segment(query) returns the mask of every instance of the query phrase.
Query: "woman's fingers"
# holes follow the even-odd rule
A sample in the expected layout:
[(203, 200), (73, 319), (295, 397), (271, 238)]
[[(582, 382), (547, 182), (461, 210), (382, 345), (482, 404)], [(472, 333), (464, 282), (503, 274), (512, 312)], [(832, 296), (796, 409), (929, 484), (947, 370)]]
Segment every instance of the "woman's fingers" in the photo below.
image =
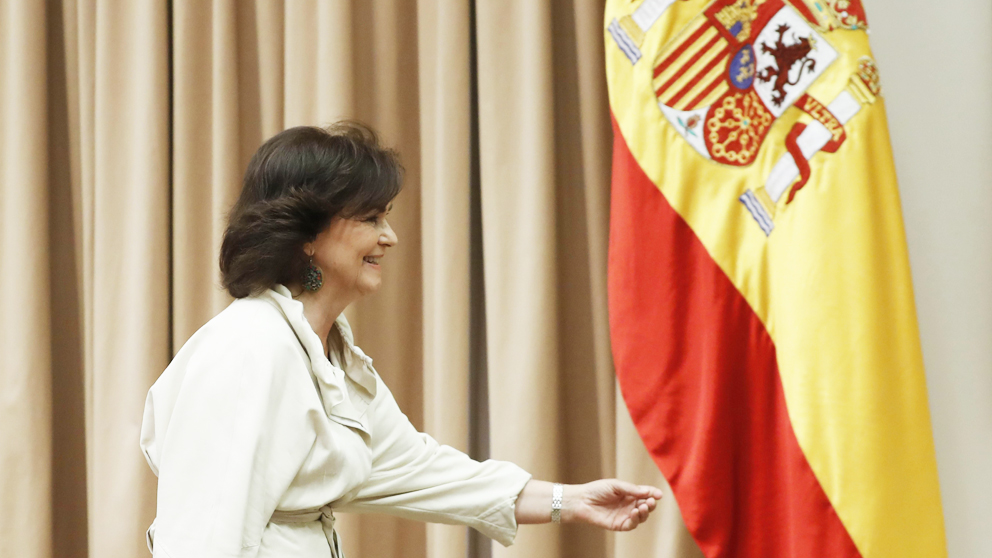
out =
[(643, 503), (638, 508), (639, 514), (639, 518), (641, 522), (645, 521), (647, 519), (650, 512), (646, 503)]
[(643, 494), (642, 498), (653, 498), (657, 500), (661, 499), (663, 495), (661, 489), (648, 485), (642, 485), (637, 487), (642, 490)]
[(663, 494), (659, 488), (648, 485), (635, 485), (622, 481), (618, 481), (618, 487), (622, 489), (632, 496), (641, 499), (653, 498), (656, 500), (661, 499)]
[(649, 515), (656, 507), (656, 500), (650, 497), (646, 499), (638, 499), (631, 510), (628, 517), (622, 525), (621, 530), (631, 530), (648, 519)]
[(635, 508), (624, 522), (621, 530), (626, 531), (632, 530), (638, 526), (641, 521), (639, 510)]
[(646, 518), (645, 510), (643, 510), (639, 507), (634, 510), (634, 515), (635, 523), (638, 525), (643, 522)]
[(617, 479), (612, 479), (614, 489), (631, 496), (638, 498), (647, 496), (645, 494), (642, 495), (644, 487), (636, 485), (635, 484)]
[(656, 500), (650, 497), (646, 499), (638, 499), (635, 504), (635, 506), (639, 506), (643, 504), (647, 505), (649, 510), (653, 510), (656, 506)]
[(619, 531), (627, 531), (632, 530), (638, 526), (641, 523), (646, 520), (650, 511), (647, 506), (647, 502), (639, 502), (636, 506), (631, 509), (619, 527)]

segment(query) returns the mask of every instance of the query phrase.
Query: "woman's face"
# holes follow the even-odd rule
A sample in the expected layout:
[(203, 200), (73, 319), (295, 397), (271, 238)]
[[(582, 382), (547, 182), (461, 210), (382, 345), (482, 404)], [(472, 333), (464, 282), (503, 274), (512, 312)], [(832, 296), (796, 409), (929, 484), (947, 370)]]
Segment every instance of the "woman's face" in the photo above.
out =
[(325, 288), (330, 287), (346, 296), (362, 296), (376, 291), (381, 283), (380, 259), (385, 255), (386, 249), (395, 245), (397, 241), (396, 235), (386, 220), (392, 205), (384, 211), (367, 216), (348, 219), (337, 217), (333, 218), (328, 228), (319, 234), (313, 242), (306, 247), (307, 251), (313, 250), (313, 263), (322, 269)]

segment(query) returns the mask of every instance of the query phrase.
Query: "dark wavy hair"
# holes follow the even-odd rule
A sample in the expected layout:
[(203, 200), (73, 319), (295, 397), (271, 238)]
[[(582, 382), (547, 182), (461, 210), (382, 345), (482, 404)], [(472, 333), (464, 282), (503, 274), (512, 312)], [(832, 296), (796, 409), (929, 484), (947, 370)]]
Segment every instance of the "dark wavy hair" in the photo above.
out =
[(346, 120), (324, 128), (304, 126), (287, 129), (266, 141), (253, 156), (246, 171), (240, 196), (231, 210), (220, 253), (222, 284), (233, 297), (240, 298), (259, 293), (279, 283), (286, 284), (299, 280), (307, 262), (302, 248), (328, 226), (334, 217), (355, 218), (383, 211), (401, 190), (403, 170), (396, 152), (381, 145), (378, 136), (370, 127)]

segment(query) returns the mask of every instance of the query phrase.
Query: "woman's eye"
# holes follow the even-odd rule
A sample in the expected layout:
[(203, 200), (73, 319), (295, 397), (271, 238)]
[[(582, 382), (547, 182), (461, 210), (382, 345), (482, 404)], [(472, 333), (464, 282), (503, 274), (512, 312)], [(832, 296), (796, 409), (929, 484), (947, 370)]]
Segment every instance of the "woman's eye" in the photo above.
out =
[(361, 220), (365, 222), (378, 226), (389, 214), (389, 211), (388, 211), (373, 214), (366, 217)]

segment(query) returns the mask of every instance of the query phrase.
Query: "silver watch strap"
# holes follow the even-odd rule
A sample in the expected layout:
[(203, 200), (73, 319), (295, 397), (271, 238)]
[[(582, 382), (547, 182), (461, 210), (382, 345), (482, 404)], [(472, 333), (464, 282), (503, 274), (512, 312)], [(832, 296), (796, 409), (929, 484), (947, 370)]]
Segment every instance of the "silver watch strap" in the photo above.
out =
[(554, 524), (559, 524), (561, 520), (561, 514), (563, 494), (563, 485), (559, 483), (553, 484), (552, 497), (551, 519)]

